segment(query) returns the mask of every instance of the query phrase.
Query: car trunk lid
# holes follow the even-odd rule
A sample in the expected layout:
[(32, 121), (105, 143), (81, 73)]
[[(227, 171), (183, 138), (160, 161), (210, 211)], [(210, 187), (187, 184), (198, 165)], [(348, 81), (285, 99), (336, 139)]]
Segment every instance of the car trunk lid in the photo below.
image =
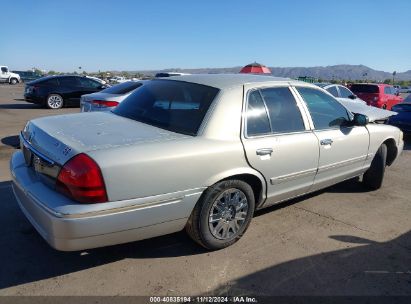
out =
[(132, 145), (158, 141), (173, 140), (188, 137), (187, 135), (172, 132), (122, 117), (109, 112), (91, 112), (89, 113), (73, 114), (53, 116), (35, 119), (28, 123), (22, 133), (22, 141), (41, 156), (62, 165), (75, 155), (79, 153), (85, 153), (96, 150), (113, 148), (128, 145)]

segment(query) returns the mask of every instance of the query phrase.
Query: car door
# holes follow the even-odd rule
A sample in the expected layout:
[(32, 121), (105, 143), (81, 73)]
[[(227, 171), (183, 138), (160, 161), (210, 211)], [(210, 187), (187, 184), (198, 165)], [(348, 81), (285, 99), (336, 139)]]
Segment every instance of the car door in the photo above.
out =
[(6, 82), (8, 79), (8, 68), (3, 66), (2, 66), (0, 70), (0, 82)]
[(369, 139), (369, 134), (367, 128), (363, 126), (353, 126), (346, 123), (352, 119), (347, 110), (336, 100), (331, 96), (315, 88), (310, 87), (298, 86), (296, 90), (304, 101), (310, 114), (311, 122), (320, 144), (320, 155), (317, 175), (316, 175), (312, 191), (320, 189), (361, 174), (365, 170), (364, 165), (366, 159), (368, 155)]
[(242, 136), (242, 140), (249, 165), (262, 173), (267, 183), (267, 200), (265, 206), (306, 193), (312, 186), (317, 169), (319, 157), (319, 144), (317, 138), (310, 129), (306, 113), (301, 111), (301, 106), (288, 86), (280, 86), (260, 88), (249, 87), (245, 86), (245, 111)]
[(59, 93), (62, 95), (66, 103), (71, 104), (79, 104), (80, 100), (81, 93), (81, 89), (80, 82), (76, 79), (78, 79), (78, 77), (72, 76), (64, 76), (58, 78), (60, 85)]
[(78, 79), (80, 83), (81, 89), (79, 93), (81, 98), (81, 95), (94, 93), (102, 90), (102, 84), (96, 81), (89, 78), (83, 77), (78, 77)]

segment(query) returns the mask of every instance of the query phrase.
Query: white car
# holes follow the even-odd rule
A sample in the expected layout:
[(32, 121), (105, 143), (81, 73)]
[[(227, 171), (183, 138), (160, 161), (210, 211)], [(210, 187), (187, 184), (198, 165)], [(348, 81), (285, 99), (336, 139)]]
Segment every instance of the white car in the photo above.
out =
[(358, 102), (363, 104), (366, 105), (366, 102), (356, 96), (354, 93), (344, 86), (336, 84), (322, 83), (315, 84), (321, 87), (327, 91), (337, 99), (337, 100), (345, 102)]
[(130, 80), (128, 80), (128, 79), (122, 76), (115, 76), (109, 79), (110, 83), (117, 83), (115, 84), (122, 83)]
[(386, 121), (389, 117), (397, 114), (397, 113), (383, 109), (377, 108), (372, 106), (368, 106), (366, 102), (358, 97), (350, 90), (344, 86), (336, 84), (322, 83), (317, 83), (316, 85), (321, 87), (327, 91), (349, 110), (354, 113), (363, 113), (367, 115), (372, 122), (376, 122), (381, 123)]
[(10, 72), (7, 66), (0, 66), (0, 82), (4, 83), (8, 83), (13, 85), (18, 83), (22, 81), (21, 80), (20, 75), (16, 74), (17, 73)]
[(92, 79), (104, 85), (105, 85), (109, 84), (104, 80), (101, 79), (97, 77), (91, 76), (86, 76), (87, 78)]

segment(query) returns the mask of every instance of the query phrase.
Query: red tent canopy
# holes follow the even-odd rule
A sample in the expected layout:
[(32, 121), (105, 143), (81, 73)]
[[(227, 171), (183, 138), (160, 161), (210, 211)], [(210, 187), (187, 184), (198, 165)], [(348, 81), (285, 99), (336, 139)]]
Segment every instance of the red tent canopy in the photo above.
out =
[(240, 73), (246, 73), (263, 74), (271, 74), (271, 73), (270, 69), (263, 65), (255, 62), (256, 63), (249, 64), (245, 66), (241, 69)]

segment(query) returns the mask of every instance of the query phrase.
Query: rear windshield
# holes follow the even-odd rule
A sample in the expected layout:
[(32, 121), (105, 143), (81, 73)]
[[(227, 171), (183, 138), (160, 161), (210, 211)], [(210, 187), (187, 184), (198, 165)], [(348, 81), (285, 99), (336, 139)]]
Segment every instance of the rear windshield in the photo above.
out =
[(115, 94), (125, 94), (141, 86), (143, 84), (139, 82), (135, 82), (129, 81), (131, 82), (125, 82), (105, 89), (101, 91), (102, 93)]
[(212, 87), (180, 81), (162, 80), (157, 79), (148, 82), (138, 90), (134, 92), (121, 103), (113, 112), (118, 115), (121, 116), (168, 130), (189, 135), (196, 135), (206, 113), (219, 90)]
[(375, 85), (354, 84), (353, 84), (350, 88), (354, 93), (379, 93), (379, 87)]

